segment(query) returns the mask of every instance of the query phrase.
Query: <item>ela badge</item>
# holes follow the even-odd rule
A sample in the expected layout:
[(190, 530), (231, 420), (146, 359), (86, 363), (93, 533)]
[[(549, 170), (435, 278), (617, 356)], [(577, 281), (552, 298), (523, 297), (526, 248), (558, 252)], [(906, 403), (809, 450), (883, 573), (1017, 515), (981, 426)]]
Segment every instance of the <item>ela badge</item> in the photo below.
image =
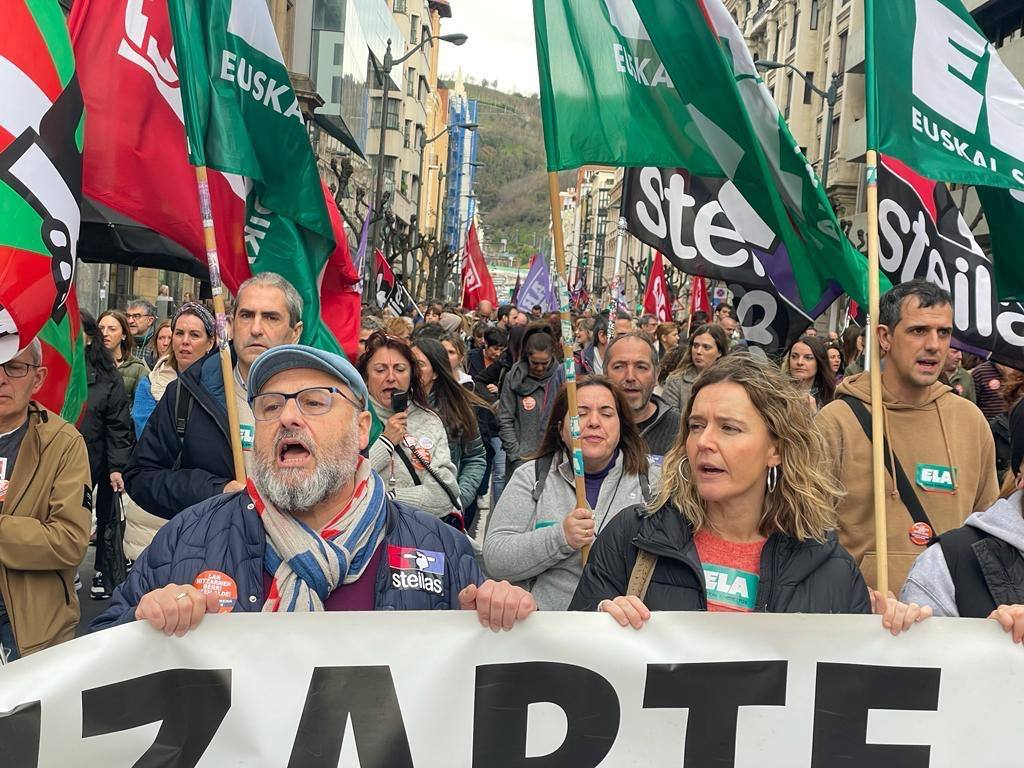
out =
[(916, 468), (916, 484), (926, 492), (935, 492), (952, 494), (955, 490), (955, 478), (956, 470), (947, 466), (926, 464), (918, 464)]

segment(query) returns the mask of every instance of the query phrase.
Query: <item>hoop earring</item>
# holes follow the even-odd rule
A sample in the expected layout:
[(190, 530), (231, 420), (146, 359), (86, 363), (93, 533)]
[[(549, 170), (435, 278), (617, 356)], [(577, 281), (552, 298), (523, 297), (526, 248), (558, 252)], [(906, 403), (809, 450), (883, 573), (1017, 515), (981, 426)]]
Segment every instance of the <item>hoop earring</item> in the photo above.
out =
[(688, 462), (688, 457), (684, 455), (678, 464), (677, 471), (678, 474), (681, 478), (683, 475), (683, 468)]
[(773, 493), (777, 487), (779, 475), (779, 466), (775, 465), (768, 469), (767, 478), (767, 489), (769, 493)]

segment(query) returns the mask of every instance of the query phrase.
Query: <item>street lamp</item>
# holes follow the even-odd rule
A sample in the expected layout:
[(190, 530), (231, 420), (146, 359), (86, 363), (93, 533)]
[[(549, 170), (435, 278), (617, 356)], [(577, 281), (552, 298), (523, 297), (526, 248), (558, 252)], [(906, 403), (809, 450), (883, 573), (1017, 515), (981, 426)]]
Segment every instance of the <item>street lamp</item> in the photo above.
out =
[[(822, 185), (827, 197), (828, 191), (829, 166), (831, 157), (831, 147), (833, 131), (833, 119), (835, 108), (838, 98), (838, 92), (843, 80), (842, 73), (834, 73), (827, 91), (816, 86), (812, 79), (792, 64), (766, 60), (760, 60), (754, 63), (758, 69), (766, 71), (780, 69), (789, 69), (796, 73), (814, 93), (823, 98), (828, 107), (827, 111), (821, 179)], [(787, 98), (791, 98), (791, 94), (787, 94)]]
[[(461, 33), (453, 33), (435, 37), (429, 34), (425, 35), (419, 43), (399, 58), (395, 59), (392, 54), (392, 41), (388, 38), (386, 51), (383, 62), (378, 74), (382, 81), (381, 118), (379, 135), (374, 203), (377, 217), (374, 227), (371, 254), (379, 244), (382, 221), (382, 204), (384, 169), (384, 159), (387, 123), (387, 113), (391, 79), (390, 74), (394, 67), (405, 62), (435, 39), (460, 46), (468, 40), (468, 36)], [(370, 298), (376, 296), (376, 259), (372, 257), (367, 260), (370, 265), (370, 279), (367, 286)]]

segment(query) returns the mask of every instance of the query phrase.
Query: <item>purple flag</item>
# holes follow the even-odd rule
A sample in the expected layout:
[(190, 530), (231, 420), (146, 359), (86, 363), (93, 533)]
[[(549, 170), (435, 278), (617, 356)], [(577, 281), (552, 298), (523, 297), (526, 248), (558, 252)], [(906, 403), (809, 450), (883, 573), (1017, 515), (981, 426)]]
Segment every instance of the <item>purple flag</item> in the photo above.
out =
[(530, 312), (535, 305), (540, 305), (545, 313), (558, 309), (558, 303), (554, 292), (552, 288), (551, 279), (547, 263), (543, 255), (537, 254), (519, 291), (516, 304), (521, 311)]
[[(366, 252), (368, 244), (368, 235), (373, 211), (372, 206), (368, 208), (361, 232), (358, 248), (353, 260), (356, 273), (362, 276), (364, 268)], [(357, 289), (361, 292), (363, 285), (363, 280), (361, 279)]]

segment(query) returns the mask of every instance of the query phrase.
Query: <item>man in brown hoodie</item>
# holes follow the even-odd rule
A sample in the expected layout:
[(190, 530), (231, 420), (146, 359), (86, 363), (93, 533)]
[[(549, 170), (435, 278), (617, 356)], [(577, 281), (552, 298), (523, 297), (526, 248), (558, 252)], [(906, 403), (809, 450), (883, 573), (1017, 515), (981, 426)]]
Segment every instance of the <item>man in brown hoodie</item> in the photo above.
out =
[[(950, 293), (922, 279), (900, 284), (882, 296), (877, 333), (884, 360), (882, 370), (884, 433), (889, 445), (887, 463), (899, 463), (928, 519), (926, 523), (915, 521), (888, 470), (885, 477), (888, 539), (889, 589), (898, 593), (915, 559), (924, 550), (932, 536), (959, 527), (972, 512), (987, 509), (998, 497), (994, 443), (988, 424), (977, 407), (938, 381), (950, 344), (954, 319)], [(836, 400), (820, 410), (817, 420), (834, 444), (841, 478), (847, 493), (839, 508), (840, 542), (855, 557), (870, 588), (876, 586), (876, 555), (874, 523), (871, 442), (847, 398), (862, 403), (867, 414), (872, 410), (868, 372), (846, 377), (836, 392)]]

